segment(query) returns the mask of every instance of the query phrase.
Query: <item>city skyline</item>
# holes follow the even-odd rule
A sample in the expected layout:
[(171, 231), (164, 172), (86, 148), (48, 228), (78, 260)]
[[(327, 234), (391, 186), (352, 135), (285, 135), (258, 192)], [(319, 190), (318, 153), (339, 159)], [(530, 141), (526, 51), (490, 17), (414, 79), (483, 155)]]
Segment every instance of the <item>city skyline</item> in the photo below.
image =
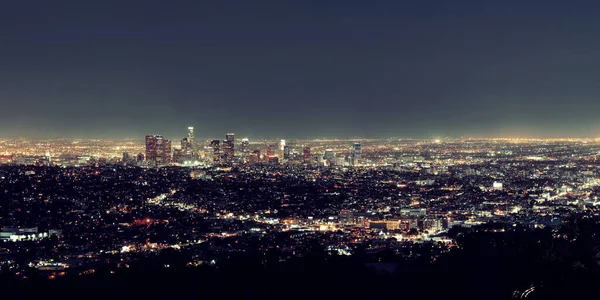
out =
[(154, 0), (12, 0), (0, 2), (0, 174), (0, 289), (21, 299), (70, 296), (73, 292), (100, 299), (139, 298), (194, 299), (384, 299), (579, 299), (593, 295), (600, 276), (600, 106), (600, 40), (599, 1), (530, 0), (526, 1), (468, 0), (449, 1), (355, 0), (252, 1)]
[(600, 32), (594, 12), (600, 8), (599, 3), (580, 1), (535, 1), (521, 2), (467, 1), (451, 2), (438, 0), (425, 3), (345, 1), (337, 4), (317, 0), (283, 4), (272, 0), (251, 4), (236, 0), (228, 6), (200, 1), (164, 5), (151, 1), (104, 1), (100, 3), (61, 1), (64, 5), (37, 1), (3, 3), (0, 12), (0, 62), (0, 101), (6, 113), (0, 121), (0, 136), (36, 138), (134, 137), (156, 132), (172, 137), (191, 122), (198, 130), (198, 137), (220, 136), (223, 129), (256, 138), (260, 136), (293, 138), (354, 137), (408, 137), (419, 138), (471, 136), (600, 137), (600, 125), (595, 114), (599, 107), (597, 83), (600, 60), (595, 54), (600, 46), (594, 37)]

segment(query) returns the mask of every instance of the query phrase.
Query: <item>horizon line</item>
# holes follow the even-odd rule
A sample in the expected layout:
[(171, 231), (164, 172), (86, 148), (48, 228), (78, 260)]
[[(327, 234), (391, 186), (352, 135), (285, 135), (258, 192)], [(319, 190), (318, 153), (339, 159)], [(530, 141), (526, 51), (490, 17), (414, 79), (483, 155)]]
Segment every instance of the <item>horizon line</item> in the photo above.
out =
[[(400, 140), (430, 140), (434, 141), (453, 140), (599, 140), (600, 137), (537, 137), (533, 136), (525, 137), (507, 137), (491, 136), (487, 137), (483, 136), (461, 137), (451, 137), (447, 136), (445, 137), (326, 137), (304, 138), (293, 138), (271, 137), (254, 137), (253, 140), (278, 140), (282, 139), (291, 141), (296, 140), (306, 140), (317, 141), (321, 140), (325, 141), (330, 140), (391, 140), (395, 139)], [(101, 137), (87, 137), (83, 138), (79, 137), (38, 138), (20, 137), (0, 137), (0, 141), (28, 140), (29, 141), (48, 141), (71, 140), (138, 140), (143, 141), (145, 136), (143, 137), (117, 137), (113, 138)], [(209, 141), (214, 139), (214, 137), (195, 137), (195, 139)], [(239, 135), (238, 139), (248, 138), (249, 137)]]

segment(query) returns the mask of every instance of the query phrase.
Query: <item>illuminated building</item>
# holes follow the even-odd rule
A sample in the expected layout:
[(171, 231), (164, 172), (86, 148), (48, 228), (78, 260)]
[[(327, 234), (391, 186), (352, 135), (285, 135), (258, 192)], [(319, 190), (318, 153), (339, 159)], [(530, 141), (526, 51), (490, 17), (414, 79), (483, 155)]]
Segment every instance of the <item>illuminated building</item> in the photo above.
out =
[(290, 147), (286, 145), (285, 147), (284, 145), (283, 152), (283, 159), (288, 160), (290, 159)]
[(356, 142), (353, 145), (353, 155), (354, 165), (359, 164), (362, 158), (362, 146), (360, 143)]
[(335, 152), (331, 149), (326, 149), (324, 155), (324, 159), (330, 163), (334, 161), (335, 157)]
[(194, 127), (188, 127), (188, 134), (187, 139), (191, 146), (192, 144), (193, 146), (194, 140)]
[(339, 219), (340, 223), (345, 224), (350, 224), (351, 222), (352, 217), (352, 213), (350, 210), (346, 209), (345, 209), (340, 210), (340, 211), (338, 219)]
[(278, 152), (278, 156), (281, 158), (283, 158), (284, 154), (284, 149), (286, 145), (286, 141), (283, 139), (281, 139), (279, 143)]
[(186, 152), (189, 151), (190, 147), (190, 144), (188, 138), (185, 138), (180, 141), (181, 150), (182, 152)]
[(377, 221), (370, 221), (369, 223), (369, 227), (372, 228), (380, 229), (393, 230), (399, 230), (400, 228), (400, 221), (398, 220), (379, 220)]
[(268, 144), (266, 153), (267, 159), (275, 156), (275, 151), (276, 147), (275, 144)]
[(272, 164), (276, 164), (275, 165), (279, 163), (279, 158), (276, 156), (270, 156), (266, 159), (268, 159), (268, 163)]
[(279, 145), (279, 150), (282, 151), (283, 151), (285, 146), (286, 146), (286, 141), (283, 139), (281, 139)]
[(219, 164), (221, 161), (221, 149), (220, 140), (212, 140), (210, 144), (212, 148), (213, 156), (213, 161), (215, 164)]
[(503, 183), (499, 182), (494, 182), (493, 185), (493, 189), (496, 190), (503, 190)]
[(228, 133), (227, 135), (226, 133), (226, 138), (223, 142), (223, 161), (229, 164), (233, 163), (234, 155), (235, 151), (234, 142), (234, 133)]
[(156, 159), (156, 147), (157, 147), (155, 135), (146, 135), (145, 139), (146, 155), (146, 160), (149, 161), (155, 161)]
[(249, 153), (249, 142), (248, 138), (243, 138), (241, 144), (241, 150), (242, 160), (245, 162)]
[[(181, 162), (185, 160), (190, 161), (195, 160), (197, 157), (195, 149), (194, 138), (194, 127), (188, 127), (187, 137), (183, 138), (180, 143), (181, 147), (180, 153), (177, 153), (177, 159), (174, 158), (175, 161)], [(175, 157), (175, 152), (174, 155)]]
[(171, 162), (171, 158), (172, 150), (171, 140), (166, 140), (165, 138), (164, 142), (164, 146), (163, 148), (159, 148), (159, 150), (164, 149), (163, 153), (159, 151), (160, 155), (158, 156), (162, 159), (160, 159), (160, 163), (166, 164)]
[(304, 162), (306, 163), (310, 162), (311, 156), (311, 151), (310, 147), (305, 147), (303, 150), (303, 154)]
[(160, 135), (147, 135), (145, 140), (146, 152), (146, 161), (157, 164), (166, 164), (170, 162), (171, 158), (171, 141), (166, 139)]
[(138, 153), (137, 158), (137, 162), (141, 162), (144, 161), (144, 154), (142, 153)]

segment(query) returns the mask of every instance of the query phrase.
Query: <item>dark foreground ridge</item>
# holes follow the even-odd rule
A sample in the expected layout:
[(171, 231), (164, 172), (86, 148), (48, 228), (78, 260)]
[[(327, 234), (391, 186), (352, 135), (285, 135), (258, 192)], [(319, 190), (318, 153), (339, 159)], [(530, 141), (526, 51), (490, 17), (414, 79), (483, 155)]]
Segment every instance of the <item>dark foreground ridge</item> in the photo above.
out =
[(196, 267), (185, 266), (188, 253), (180, 251), (164, 251), (158, 256), (140, 260), (128, 267), (112, 271), (99, 269), (93, 276), (67, 276), (50, 280), (38, 274), (26, 280), (3, 277), (1, 287), (7, 293), (15, 293), (23, 297), (58, 295), (106, 296), (112, 298), (149, 297), (153, 299), (160, 297), (189, 297), (186, 299), (201, 299), (208, 296), (229, 299), (320, 299), (334, 297), (393, 297), (399, 299), (573, 299), (595, 294), (595, 284), (600, 278), (600, 267), (598, 256), (600, 249), (600, 225), (596, 218), (580, 217), (568, 221), (558, 230), (544, 229), (529, 230), (520, 227), (504, 232), (493, 231), (491, 225), (451, 231), (461, 247), (433, 261), (426, 248), (414, 255), (414, 259), (400, 258), (385, 250), (374, 253), (359, 250), (352, 256), (338, 256), (319, 247), (317, 242), (304, 257), (280, 263), (278, 257), (251, 252), (232, 254), (221, 263)]

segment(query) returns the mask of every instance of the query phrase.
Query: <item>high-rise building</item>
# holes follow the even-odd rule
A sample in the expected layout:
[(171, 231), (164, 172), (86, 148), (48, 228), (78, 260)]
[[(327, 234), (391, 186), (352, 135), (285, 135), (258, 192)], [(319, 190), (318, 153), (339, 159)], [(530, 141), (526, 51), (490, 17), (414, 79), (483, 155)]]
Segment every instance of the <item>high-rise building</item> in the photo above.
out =
[(290, 147), (286, 145), (285, 147), (284, 145), (283, 154), (283, 159), (288, 160), (290, 159)]
[(267, 159), (268, 159), (275, 156), (275, 152), (276, 146), (275, 144), (268, 144), (266, 153)]
[(189, 161), (193, 160), (197, 158), (197, 155), (194, 142), (194, 127), (188, 127), (188, 130), (187, 137), (183, 138), (180, 143), (181, 147), (181, 153), (178, 153), (178, 157), (180, 161), (183, 160)]
[(303, 154), (304, 162), (306, 163), (310, 162), (311, 156), (311, 151), (310, 147), (305, 147), (303, 150)]
[(242, 161), (246, 163), (247, 157), (249, 154), (249, 142), (248, 138), (243, 138), (241, 144), (241, 151)]
[(353, 156), (354, 164), (359, 164), (362, 158), (362, 146), (360, 143), (356, 142), (353, 145)]
[(216, 139), (218, 140), (212, 140), (210, 144), (212, 148), (213, 152), (213, 161), (216, 165), (217, 164), (221, 162), (221, 153), (220, 140)]
[(281, 159), (279, 160), (283, 159), (284, 151), (284, 149), (286, 145), (286, 141), (283, 139), (282, 138), (279, 142), (277, 152), (277, 156)]
[(166, 164), (171, 162), (172, 149), (172, 145), (171, 140), (165, 139), (162, 140), (163, 146), (158, 148), (159, 150), (157, 153), (159, 158), (158, 163), (162, 164)]
[(188, 141), (192, 142), (193, 144), (194, 136), (194, 127), (188, 127), (188, 135), (187, 137)]
[(146, 135), (145, 139), (146, 155), (146, 160), (150, 162), (154, 162), (156, 159), (156, 149), (157, 145), (156, 144), (156, 136), (152, 135)]
[(189, 142), (188, 138), (183, 138), (180, 142), (181, 150), (182, 152), (186, 152), (189, 151)]
[(160, 135), (147, 135), (145, 139), (146, 153), (146, 160), (152, 163), (159, 164), (166, 164), (170, 162), (171, 158), (171, 141), (166, 139)]
[(226, 133), (226, 138), (223, 142), (223, 154), (224, 162), (225, 162), (229, 164), (233, 163), (235, 151), (234, 140), (234, 133), (228, 133), (227, 135)]
[(326, 149), (324, 153), (324, 157), (326, 160), (330, 160), (334, 158), (335, 158), (335, 154), (334, 150), (330, 149)]
[(336, 154), (335, 154), (334, 150), (330, 149), (326, 149), (324, 153), (323, 159), (329, 164), (327, 165), (334, 165), (335, 163)]

